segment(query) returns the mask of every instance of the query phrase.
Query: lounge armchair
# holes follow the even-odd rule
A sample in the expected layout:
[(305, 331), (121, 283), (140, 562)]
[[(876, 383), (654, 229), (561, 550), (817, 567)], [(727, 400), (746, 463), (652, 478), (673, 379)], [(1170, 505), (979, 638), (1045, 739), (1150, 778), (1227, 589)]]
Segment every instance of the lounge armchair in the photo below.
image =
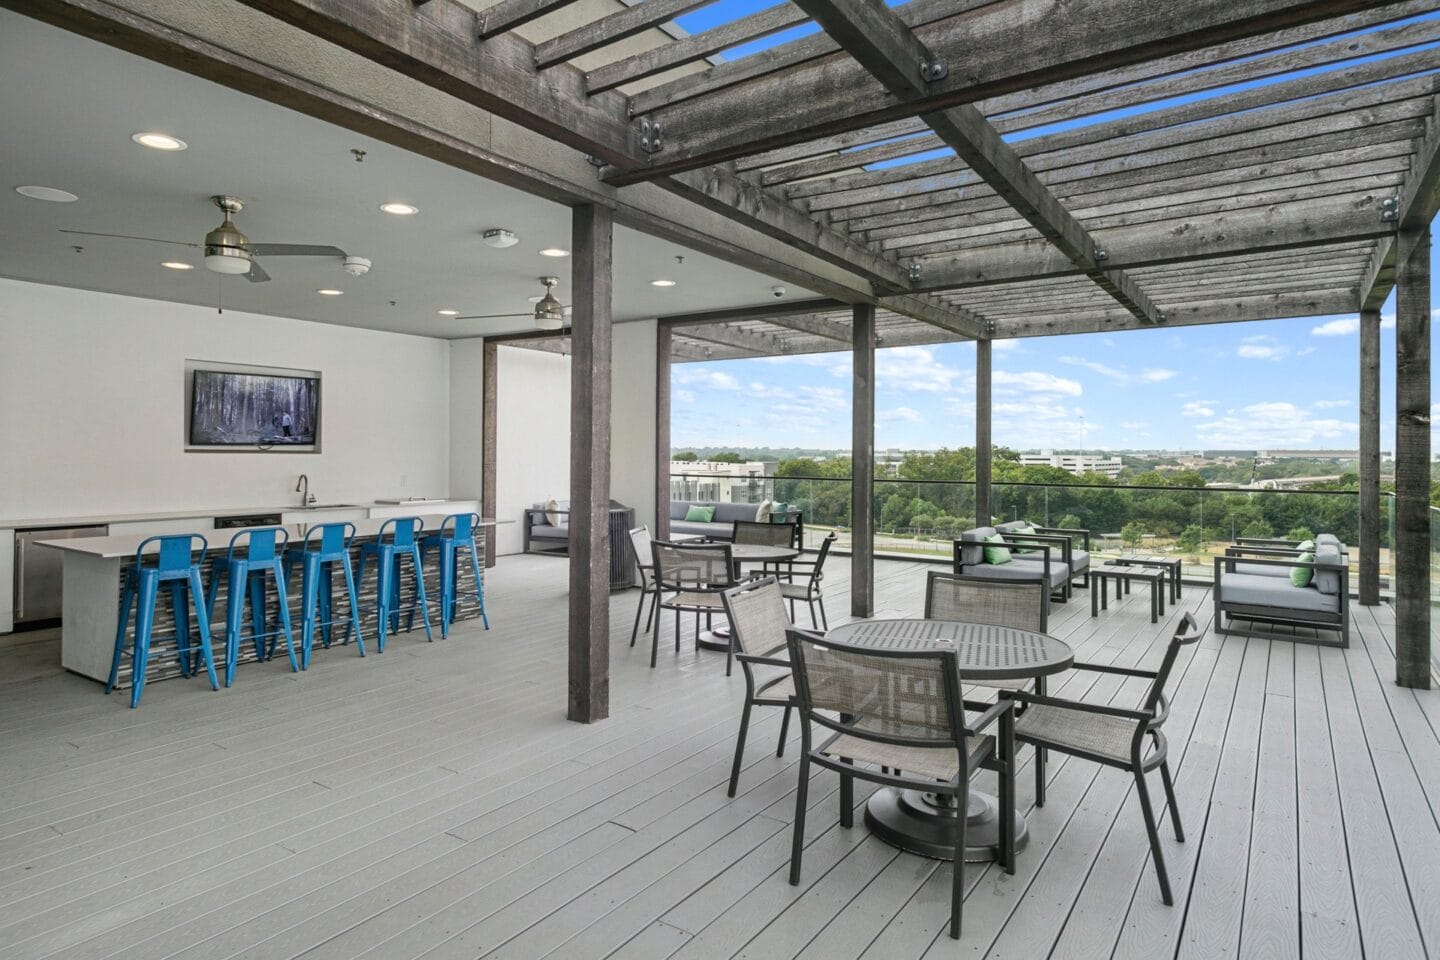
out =
[[(1009, 580), (1041, 580), (1048, 585), (1053, 599), (1069, 599), (1070, 592), (1069, 541), (1063, 538), (1003, 533), (1004, 544), (987, 542), (987, 538), (1000, 532), (990, 526), (964, 531), (954, 543), (954, 573), (969, 577)], [(985, 562), (984, 548), (988, 546), (1007, 546), (1012, 549), (1011, 559), (1007, 562), (995, 564)], [(1033, 553), (1016, 553), (1013, 549), (1016, 545), (1034, 547)], [(1060, 557), (1055, 556), (1050, 546), (1061, 547)]]
[(1051, 545), (1046, 549), (1058, 551), (1070, 570), (1071, 582), (1083, 574), (1084, 579), (1080, 586), (1088, 589), (1090, 585), (1089, 571), (1090, 563), (1090, 531), (1085, 529), (1037, 526), (1023, 519), (995, 525), (1000, 533), (1019, 533), (1029, 529), (1031, 536), (1044, 540)]
[[(1242, 561), (1245, 568), (1268, 567), (1265, 573), (1243, 572), (1235, 568), (1242, 563), (1234, 556), (1216, 557), (1214, 561), (1215, 632), (1225, 634), (1236, 632), (1227, 628), (1225, 616), (1270, 624), (1310, 627), (1335, 631), (1339, 634), (1338, 647), (1349, 647), (1348, 601), (1349, 597), (1348, 564), (1335, 545), (1317, 546), (1315, 561), (1303, 561), (1293, 558), (1253, 557)], [(1305, 586), (1296, 586), (1288, 575), (1297, 567), (1313, 570), (1311, 582)], [(1324, 642), (1290, 634), (1257, 634), (1246, 630), (1251, 635), (1305, 642)], [(1282, 575), (1274, 575), (1270, 570), (1278, 570)]]

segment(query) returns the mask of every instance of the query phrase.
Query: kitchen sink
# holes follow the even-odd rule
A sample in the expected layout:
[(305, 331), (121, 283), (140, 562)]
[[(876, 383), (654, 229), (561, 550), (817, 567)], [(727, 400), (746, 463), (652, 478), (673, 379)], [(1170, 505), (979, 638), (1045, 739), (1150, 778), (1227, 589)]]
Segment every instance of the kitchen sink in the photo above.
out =
[(338, 503), (325, 503), (323, 504), (312, 504), (296, 508), (300, 510), (313, 511), (339, 509), (359, 508), (358, 504)]

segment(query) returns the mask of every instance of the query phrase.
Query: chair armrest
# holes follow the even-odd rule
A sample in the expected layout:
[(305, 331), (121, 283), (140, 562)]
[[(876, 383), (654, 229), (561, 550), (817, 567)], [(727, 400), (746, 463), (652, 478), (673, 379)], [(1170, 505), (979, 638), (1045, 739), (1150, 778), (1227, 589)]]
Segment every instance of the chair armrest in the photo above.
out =
[(1036, 527), (1036, 533), (1047, 535), (1059, 535), (1073, 538), (1077, 536), (1082, 539), (1082, 549), (1089, 551), (1090, 547), (1091, 531), (1086, 529), (1053, 527)]
[(737, 652), (734, 658), (743, 663), (748, 663), (754, 665), (761, 665), (789, 668), (793, 665), (788, 660), (765, 656), (746, 654)]
[(1230, 545), (1225, 548), (1225, 556), (1242, 557), (1252, 556), (1259, 557), (1292, 557), (1300, 555), (1297, 550), (1285, 548), (1246, 546), (1240, 546)]
[(1051, 697), (1034, 694), (1024, 691), (1014, 691), (1009, 693), (1007, 699), (1015, 702), (1045, 706), (1050, 706), (1121, 718), (1147, 722), (1154, 721), (1154, 715), (1148, 712)]
[(1154, 679), (1158, 672), (1134, 668), (1121, 667), (1112, 665), (1075, 662), (1071, 664), (1073, 669), (1143, 678)]
[(1036, 534), (1014, 534), (1001, 532), (1007, 542), (1025, 546), (1033, 546), (1045, 548), (1047, 554), (1049, 547), (1056, 546), (1061, 549), (1063, 557), (1067, 564), (1070, 562), (1073, 545), (1069, 537), (1065, 536), (1055, 536)]
[(984, 711), (980, 716), (969, 722), (965, 723), (963, 728), (966, 736), (976, 736), (999, 719), (1005, 714), (1013, 710), (1015, 701), (1010, 698), (999, 698)]

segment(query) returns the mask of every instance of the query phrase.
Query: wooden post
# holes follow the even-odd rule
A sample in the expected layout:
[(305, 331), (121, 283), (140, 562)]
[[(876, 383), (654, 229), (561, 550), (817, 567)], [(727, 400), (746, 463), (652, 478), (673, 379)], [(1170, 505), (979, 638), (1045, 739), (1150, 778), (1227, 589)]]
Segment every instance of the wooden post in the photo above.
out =
[(1396, 656), (1396, 683), (1402, 686), (1428, 689), (1431, 685), (1429, 553), (1430, 425), (1430, 233), (1428, 227), (1399, 231), (1396, 259), (1397, 315), (1396, 338), (1395, 541), (1393, 548), (1395, 580)]
[[(654, 538), (664, 540), (670, 537), (670, 481), (669, 474), (671, 451), (671, 326), (659, 321), (657, 329), (656, 370), (656, 401), (655, 488), (656, 508)], [(642, 558), (642, 562), (649, 563), (649, 558)]]
[[(496, 518), (497, 511), (498, 391), (498, 343), (488, 339), (484, 343), (482, 353), (482, 479), (481, 515), (488, 518)], [(485, 567), (494, 567), (497, 561), (495, 528), (488, 528), (484, 531), (485, 539)]]
[(569, 668), (568, 719), (581, 722), (593, 722), (608, 717), (609, 623), (609, 515), (612, 322), (611, 303), (613, 221), (610, 209), (582, 204), (573, 209), (572, 252), (571, 471), (569, 551)]
[(992, 460), (993, 456), (991, 388), (992, 378), (992, 343), (988, 340), (976, 340), (975, 430), (975, 503), (976, 507), (975, 526), (980, 527), (989, 526), (992, 515)]
[(1378, 309), (1365, 309), (1360, 313), (1359, 394), (1359, 603), (1363, 605), (1379, 604), (1379, 551), (1380, 533), (1379, 478), (1380, 463), (1379, 450), (1380, 366), (1379, 345), (1380, 313)]
[(854, 617), (872, 617), (874, 610), (874, 435), (875, 411), (875, 309), (873, 305), (858, 304), (853, 307), (852, 466), (852, 499), (851, 516), (852, 538), (851, 612)]

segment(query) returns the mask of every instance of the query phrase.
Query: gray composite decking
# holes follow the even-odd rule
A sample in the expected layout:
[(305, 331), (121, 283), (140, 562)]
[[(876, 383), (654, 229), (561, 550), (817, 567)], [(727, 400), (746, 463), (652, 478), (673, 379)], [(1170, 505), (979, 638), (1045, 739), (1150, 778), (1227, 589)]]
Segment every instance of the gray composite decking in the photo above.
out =
[[(1054, 756), (1047, 806), (1029, 812), (1031, 838), (1013, 877), (986, 866), (968, 866), (965, 928), (958, 944), (945, 937), (951, 867), (898, 851), (836, 820), (834, 775), (815, 774), (802, 887), (786, 884), (796, 745), (774, 758), (778, 711), (758, 709), (739, 797), (724, 795), (744, 680), (723, 675), (723, 656), (662, 646), (658, 670), (648, 670), (649, 646), (627, 647), (635, 593), (614, 595), (611, 719), (588, 727), (566, 722), (565, 564), (545, 557), (505, 557), (489, 575), (490, 633), (469, 622), (435, 644), (402, 634), (380, 656), (318, 650), (310, 673), (293, 677), (280, 662), (243, 667), (233, 688), (212, 694), (196, 680), (150, 684), (137, 712), (89, 681), (58, 672), (53, 634), (18, 635), (0, 644), (0, 958), (128, 958), (621, 958), (1218, 957), (1410, 958), (1440, 953), (1439, 694), (1394, 687), (1391, 608), (1355, 607), (1353, 647), (1343, 650), (1209, 633), (1180, 657), (1169, 726), (1187, 843), (1161, 828), (1178, 903), (1161, 904), (1133, 789), (1126, 774)], [(1151, 626), (1143, 591), (1093, 620), (1084, 592), (1052, 614), (1052, 628), (1089, 661), (1153, 664), (1180, 611)], [(926, 566), (884, 561), (877, 564), (877, 616), (919, 613)], [(1128, 703), (1140, 693), (1099, 675), (1073, 674), (1051, 686), (1058, 693)], [(833, 623), (844, 618), (846, 559), (836, 558), (828, 592)], [(1209, 592), (1190, 586), (1180, 606), (1209, 623)], [(1018, 795), (1029, 809), (1034, 785), (1026, 750)]]

